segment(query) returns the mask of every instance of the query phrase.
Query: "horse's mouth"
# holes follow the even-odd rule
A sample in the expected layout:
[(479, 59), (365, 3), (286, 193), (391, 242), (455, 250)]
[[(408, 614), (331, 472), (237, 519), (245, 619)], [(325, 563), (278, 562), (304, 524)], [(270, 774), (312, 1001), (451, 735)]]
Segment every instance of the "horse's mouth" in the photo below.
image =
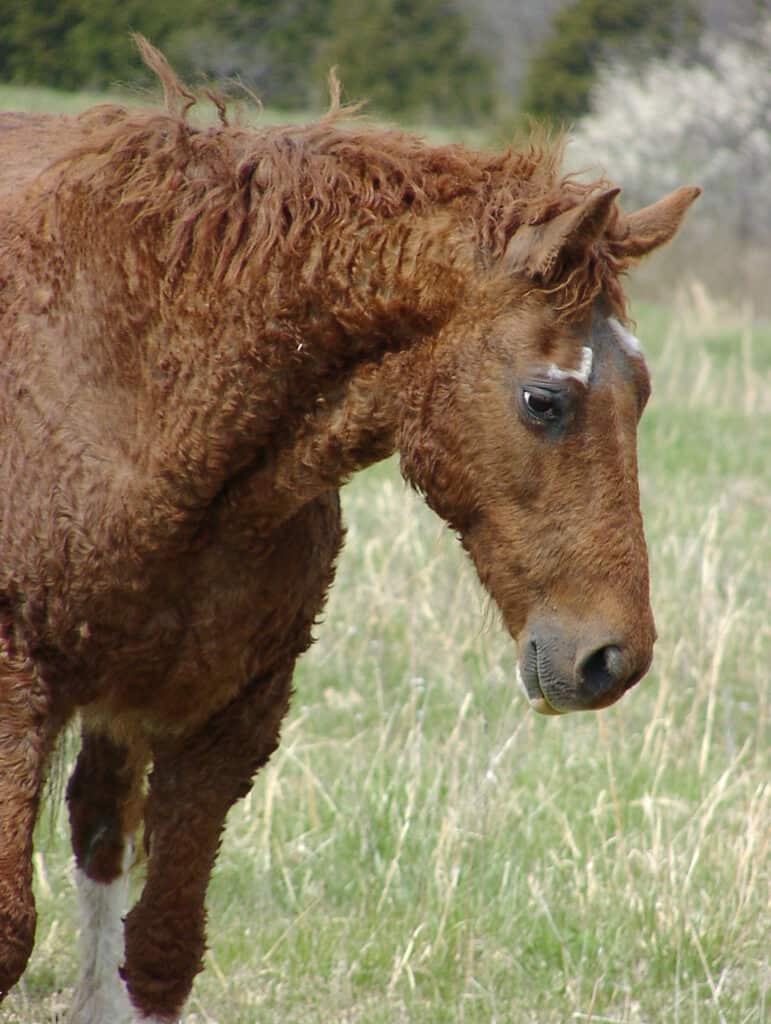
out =
[(550, 703), (543, 692), (539, 676), (537, 654), (533, 651), (534, 656), (525, 658), (525, 670), (524, 675), (519, 660), (516, 665), (516, 676), (519, 683), (526, 695), (532, 709), (540, 714), (553, 716), (563, 714)]

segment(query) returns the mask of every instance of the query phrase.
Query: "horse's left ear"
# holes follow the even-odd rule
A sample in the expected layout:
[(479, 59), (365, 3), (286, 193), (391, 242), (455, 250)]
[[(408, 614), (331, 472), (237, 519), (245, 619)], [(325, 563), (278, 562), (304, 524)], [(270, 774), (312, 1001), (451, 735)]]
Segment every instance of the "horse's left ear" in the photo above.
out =
[(635, 212), (622, 217), (619, 226), (622, 232), (622, 247), (625, 255), (632, 258), (638, 258), (646, 255), (672, 238), (678, 229), (689, 206), (702, 193), (698, 186), (683, 186), (654, 203)]
[(548, 281), (555, 268), (567, 262), (579, 263), (592, 244), (603, 234), (611, 214), (614, 202), (621, 189), (613, 188), (589, 195), (584, 201), (541, 224), (520, 226), (507, 245), (504, 256), (504, 263), (510, 270)]

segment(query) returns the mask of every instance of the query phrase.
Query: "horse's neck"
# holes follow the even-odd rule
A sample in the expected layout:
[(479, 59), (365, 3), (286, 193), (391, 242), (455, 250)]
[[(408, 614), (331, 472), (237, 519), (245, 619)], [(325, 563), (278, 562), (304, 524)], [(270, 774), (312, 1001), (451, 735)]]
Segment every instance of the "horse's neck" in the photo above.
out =
[(409, 389), (413, 351), (388, 352), (376, 361), (361, 363), (351, 372), (333, 401), (322, 401), (294, 435), (271, 455), (263, 471), (265, 511), (287, 515), (329, 487), (340, 487), (356, 471), (390, 456), (395, 450), (405, 399)]
[(199, 349), (200, 367), (196, 401), (187, 403), (189, 418), (201, 419), (200, 433), (192, 422), (175, 444), (187, 467), (194, 465), (193, 446), (210, 467), (213, 442), (226, 460), (218, 471), (222, 479), (210, 481), (213, 496), (226, 484), (231, 506), (240, 493), (254, 517), (256, 496), (268, 521), (282, 518), (320, 492), (342, 484), (356, 471), (393, 453), (405, 389), (410, 382), (409, 367), (422, 338), (435, 332), (459, 297), (461, 286), (443, 254), (447, 234), (426, 236), (395, 226), (393, 231), (372, 230), (307, 246), (304, 262), (278, 258), (245, 289), (243, 280), (216, 298), (222, 317), (234, 313), (231, 323), (213, 343), (218, 349), (215, 361)]
[[(448, 249), (459, 255), (462, 245), (451, 241), (455, 231), (448, 218), (434, 218), (427, 231), (421, 223), (411, 229), (398, 222), (330, 241), (314, 262), (315, 270), (294, 290), (300, 311), (311, 311), (307, 321), (298, 315), (296, 344), (293, 352), (295, 389), (304, 395), (305, 413), (272, 449), (262, 473), (271, 502), (282, 511), (311, 499), (318, 491), (341, 485), (356, 471), (393, 454), (407, 396), (413, 389), (424, 338), (435, 336), (460, 299), (463, 291), (461, 273), (449, 262)], [(300, 366), (304, 359), (310, 368), (305, 376)]]
[[(276, 252), (239, 280), (208, 280), (195, 265), (199, 251), (204, 266), (211, 250), (191, 246), (176, 278), (159, 279), (168, 270), (162, 238), (151, 219), (127, 226), (125, 211), (105, 217), (98, 230), (73, 200), (73, 210), (63, 207), (54, 219), (60, 226), (58, 262), (42, 251), (31, 252), (19, 274), (28, 278), (30, 303), (46, 284), (52, 292), (46, 330), (38, 341), (39, 359), (45, 335), (51, 363), (45, 379), (56, 383), (74, 437), (84, 437), (95, 454), (90, 466), (126, 465), (120, 477), (104, 476), (105, 502), (117, 517), (123, 508), (146, 509), (147, 533), (152, 542), (165, 533), (194, 534), (200, 517), (224, 496), (228, 501), (243, 487), (250, 494), (243, 507), (264, 501), (268, 520), (280, 519), (318, 493), (340, 485), (355, 471), (393, 452), (411, 351), (440, 327), (461, 292), (461, 273), (453, 271), (447, 253), (453, 226), (436, 214), (428, 224), (408, 218), (341, 226), (339, 233), (300, 239), (296, 249)], [(72, 352), (68, 379), (59, 381), (57, 352)], [(89, 246), (73, 245), (87, 226)], [(106, 407), (113, 408), (108, 431), (103, 421)], [(79, 261), (67, 258), (71, 248), (81, 253)], [(62, 267), (70, 277), (59, 280)]]

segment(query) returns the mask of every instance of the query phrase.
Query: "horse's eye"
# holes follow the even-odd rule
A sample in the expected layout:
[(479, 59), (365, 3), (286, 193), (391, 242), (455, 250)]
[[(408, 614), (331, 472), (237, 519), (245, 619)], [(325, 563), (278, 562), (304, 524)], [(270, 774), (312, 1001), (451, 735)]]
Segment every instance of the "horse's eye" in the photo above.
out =
[(557, 396), (538, 393), (524, 389), (522, 394), (524, 403), (528, 412), (539, 421), (550, 423), (557, 421), (560, 417), (560, 403)]

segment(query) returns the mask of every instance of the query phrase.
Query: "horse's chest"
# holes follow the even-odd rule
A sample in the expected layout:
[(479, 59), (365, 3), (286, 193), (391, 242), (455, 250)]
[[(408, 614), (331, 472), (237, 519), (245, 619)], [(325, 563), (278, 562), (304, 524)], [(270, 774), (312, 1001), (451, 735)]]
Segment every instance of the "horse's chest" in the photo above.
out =
[(95, 632), (98, 677), (96, 681), (97, 702), (107, 704), (110, 715), (130, 710), (162, 723), (201, 720), (233, 698), (254, 676), (290, 665), (310, 643), (312, 627), (332, 578), (333, 565), (342, 537), (336, 494), (308, 506), (256, 550), (248, 550), (220, 531), (212, 531), (198, 549), (137, 580), (136, 594), (127, 593), (123, 609), (113, 608), (117, 616), (111, 641), (106, 632), (99, 643)]

